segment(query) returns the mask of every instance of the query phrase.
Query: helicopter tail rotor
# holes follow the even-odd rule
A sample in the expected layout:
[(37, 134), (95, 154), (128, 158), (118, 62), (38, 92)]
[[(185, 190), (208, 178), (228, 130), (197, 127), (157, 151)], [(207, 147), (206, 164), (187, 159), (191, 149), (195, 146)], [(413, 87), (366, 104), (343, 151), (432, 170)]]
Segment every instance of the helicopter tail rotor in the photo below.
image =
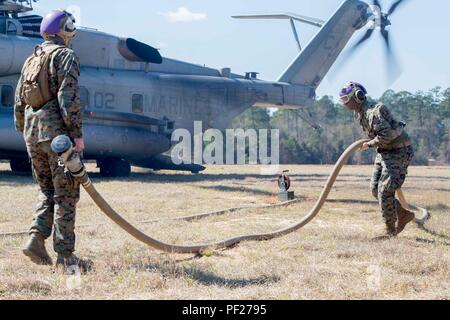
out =
[(402, 69), (396, 55), (395, 50), (393, 50), (393, 44), (388, 27), (391, 26), (391, 15), (395, 13), (400, 5), (404, 4), (406, 0), (398, 0), (394, 2), (386, 13), (383, 10), (379, 0), (373, 0), (372, 13), (367, 20), (374, 22), (373, 23), (366, 32), (347, 52), (344, 61), (348, 60), (350, 56), (354, 54), (359, 48), (373, 36), (375, 30), (378, 29), (384, 43), (385, 47), (386, 74), (388, 83), (391, 84), (397, 80), (401, 73)]

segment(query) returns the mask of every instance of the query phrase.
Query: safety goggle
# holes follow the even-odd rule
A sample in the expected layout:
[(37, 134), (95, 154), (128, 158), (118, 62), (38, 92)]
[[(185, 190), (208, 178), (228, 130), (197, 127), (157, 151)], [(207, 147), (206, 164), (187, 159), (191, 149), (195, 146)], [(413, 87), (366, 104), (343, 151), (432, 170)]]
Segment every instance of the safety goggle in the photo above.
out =
[(340, 102), (344, 104), (346, 104), (350, 102), (351, 98), (351, 96), (350, 95), (346, 95), (344, 96), (340, 96)]
[(340, 93), (340, 98), (339, 98), (342, 103), (345, 104), (349, 103), (352, 97), (353, 97), (355, 93), (355, 89), (353, 86), (350, 86), (343, 88), (341, 92)]

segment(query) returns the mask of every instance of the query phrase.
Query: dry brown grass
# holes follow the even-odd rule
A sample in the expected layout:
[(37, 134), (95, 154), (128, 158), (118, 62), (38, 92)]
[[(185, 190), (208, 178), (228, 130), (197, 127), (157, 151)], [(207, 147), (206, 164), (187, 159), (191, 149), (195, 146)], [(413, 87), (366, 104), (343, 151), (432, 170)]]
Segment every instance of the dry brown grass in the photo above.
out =
[[(164, 254), (148, 248), (131, 238), (103, 216), (84, 192), (79, 207), (77, 221), (77, 253), (95, 260), (96, 271), (79, 279), (54, 273), (50, 268), (35, 266), (21, 254), (21, 247), (25, 241), (25, 236), (0, 236), (0, 299), (377, 299), (450, 299), (449, 239), (450, 229), (450, 167), (423, 168), (413, 167), (404, 189), (409, 200), (413, 203), (430, 208), (433, 216), (427, 227), (438, 233), (434, 235), (410, 225), (398, 239), (384, 242), (371, 241), (382, 229), (382, 219), (368, 189), (371, 167), (346, 167), (335, 186), (328, 202), (315, 220), (303, 229), (286, 237), (267, 242), (243, 243), (234, 249), (217, 252), (210, 257), (196, 258), (192, 256)], [(94, 172), (93, 179), (98, 189), (116, 210), (132, 221), (137, 221), (191, 215), (230, 207), (274, 203), (277, 187), (273, 178), (260, 176), (258, 167), (228, 167), (212, 166), (200, 175), (161, 172), (155, 173), (134, 168), (132, 178), (116, 180), (102, 179)], [(217, 240), (245, 233), (273, 230), (295, 222), (311, 208), (331, 170), (330, 166), (287, 166), (291, 171), (295, 192), (305, 200), (301, 203), (284, 208), (258, 210), (252, 209), (195, 222), (165, 221), (140, 225), (145, 232), (172, 243), (187, 243)], [(26, 229), (31, 221), (37, 193), (31, 178), (18, 176), (8, 172), (6, 164), (0, 164), (0, 232)]]

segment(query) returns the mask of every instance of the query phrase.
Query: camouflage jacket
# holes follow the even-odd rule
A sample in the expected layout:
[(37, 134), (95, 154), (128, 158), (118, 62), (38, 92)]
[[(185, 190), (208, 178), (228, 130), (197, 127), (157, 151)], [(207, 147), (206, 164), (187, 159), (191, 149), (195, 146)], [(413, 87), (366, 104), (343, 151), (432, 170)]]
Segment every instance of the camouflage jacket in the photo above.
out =
[[(49, 68), (49, 88), (55, 99), (50, 101), (40, 108), (36, 109), (26, 105), (22, 96), (22, 75), (17, 85), (15, 101), (15, 124), (16, 130), (24, 133), (24, 138), (26, 143), (37, 143), (51, 140), (57, 136), (63, 134), (67, 134), (73, 139), (82, 138), (82, 116), (79, 93), (78, 80), (80, 73), (80, 65), (79, 60), (75, 53), (69, 48), (61, 48), (52, 53)], [(61, 43), (46, 41), (41, 45), (43, 48)]]
[(363, 129), (368, 135), (371, 140), (368, 145), (373, 148), (388, 148), (396, 143), (403, 143), (409, 141), (409, 137), (404, 128), (405, 128), (406, 124), (401, 122), (396, 121), (386, 106), (380, 103), (380, 104), (373, 105), (365, 104), (359, 114), (360, 123)]

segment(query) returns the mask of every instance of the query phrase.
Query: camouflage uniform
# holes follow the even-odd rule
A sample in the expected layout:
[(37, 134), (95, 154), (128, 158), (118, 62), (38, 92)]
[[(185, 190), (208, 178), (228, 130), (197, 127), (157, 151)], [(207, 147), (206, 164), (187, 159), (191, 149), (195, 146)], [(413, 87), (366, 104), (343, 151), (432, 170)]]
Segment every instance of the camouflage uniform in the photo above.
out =
[[(46, 238), (50, 237), (54, 224), (54, 250), (58, 253), (66, 255), (74, 252), (75, 240), (74, 228), (76, 209), (80, 191), (79, 185), (71, 186), (65, 176), (63, 168), (58, 166), (57, 157), (51, 150), (50, 145), (52, 140), (58, 135), (65, 134), (74, 139), (82, 138), (82, 118), (79, 94), (78, 79), (80, 72), (80, 66), (78, 58), (72, 50), (66, 47), (62, 47), (52, 53), (49, 68), (49, 89), (55, 99), (36, 109), (25, 104), (22, 94), (22, 76), (19, 81), (16, 92), (15, 115), (15, 122), (16, 130), (23, 132), (29, 156), (31, 158), (34, 177), (40, 189), (39, 196), (39, 203), (36, 209), (36, 214), (29, 233), (39, 233)], [(42, 49), (47, 50), (56, 45), (63, 45), (55, 40), (54, 42), (47, 41), (42, 44)]]
[(408, 167), (414, 155), (413, 149), (408, 135), (404, 129), (405, 124), (395, 120), (386, 106), (379, 104), (371, 107), (367, 102), (359, 113), (360, 124), (371, 140), (368, 145), (373, 148), (377, 148), (377, 153), (371, 184), (372, 193), (379, 203), (385, 221), (387, 225), (395, 225), (397, 218), (397, 207), (401, 205), (395, 197), (395, 192), (402, 187), (406, 177)]

